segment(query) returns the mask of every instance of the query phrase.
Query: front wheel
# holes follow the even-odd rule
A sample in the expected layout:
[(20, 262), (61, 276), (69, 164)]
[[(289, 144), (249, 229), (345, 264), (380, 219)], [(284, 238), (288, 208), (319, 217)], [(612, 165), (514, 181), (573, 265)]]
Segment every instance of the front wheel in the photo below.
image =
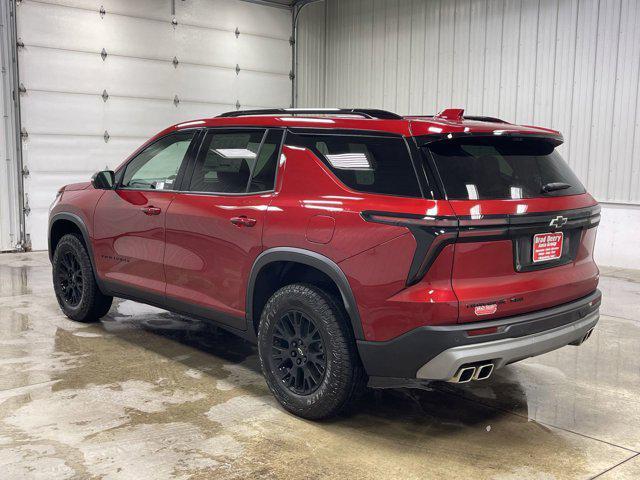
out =
[(89, 322), (96, 321), (108, 313), (112, 303), (113, 298), (102, 294), (97, 285), (90, 259), (84, 245), (78, 236), (74, 234), (67, 234), (62, 237), (58, 243), (53, 256), (53, 281), (55, 294), (59, 305), (66, 316), (73, 320), (81, 322)]
[(296, 415), (310, 419), (321, 419), (336, 415), (352, 403), (365, 388), (365, 374), (358, 355), (347, 315), (342, 306), (329, 294), (316, 286), (304, 284), (291, 284), (280, 289), (268, 301), (262, 313), (258, 334), (260, 363), (270, 390), (285, 409)]

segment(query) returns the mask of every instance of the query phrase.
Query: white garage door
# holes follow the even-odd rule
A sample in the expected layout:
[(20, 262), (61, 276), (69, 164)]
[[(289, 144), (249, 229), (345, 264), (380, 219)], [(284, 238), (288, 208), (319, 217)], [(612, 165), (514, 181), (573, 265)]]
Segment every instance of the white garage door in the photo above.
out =
[(37, 0), (22, 0), (17, 9), (20, 82), (24, 87), (21, 97), (24, 163), (30, 173), (25, 178), (25, 193), (30, 212), (25, 219), (33, 250), (46, 249), (48, 207), (60, 185), (87, 180), (96, 170), (114, 167), (150, 136), (169, 125), (196, 118), (211, 117), (227, 110), (289, 106), (291, 101), (291, 82), (289, 76), (291, 65), (291, 16), (288, 10), (233, 0)]

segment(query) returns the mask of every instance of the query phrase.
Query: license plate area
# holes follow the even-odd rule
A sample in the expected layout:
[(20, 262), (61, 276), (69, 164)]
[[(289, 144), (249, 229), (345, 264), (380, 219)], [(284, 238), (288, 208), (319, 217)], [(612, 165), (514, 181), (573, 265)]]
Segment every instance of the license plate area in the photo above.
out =
[(562, 245), (560, 249), (560, 256), (546, 260), (534, 261), (534, 237), (539, 234), (556, 233), (538, 229), (530, 228), (518, 233), (512, 237), (514, 260), (514, 269), (518, 272), (522, 272), (545, 269), (563, 265), (573, 262), (577, 255), (582, 231), (580, 228), (562, 230)]
[(539, 233), (534, 235), (532, 241), (532, 259), (533, 263), (547, 262), (559, 259), (562, 257), (564, 238), (563, 232), (547, 232), (545, 233)]

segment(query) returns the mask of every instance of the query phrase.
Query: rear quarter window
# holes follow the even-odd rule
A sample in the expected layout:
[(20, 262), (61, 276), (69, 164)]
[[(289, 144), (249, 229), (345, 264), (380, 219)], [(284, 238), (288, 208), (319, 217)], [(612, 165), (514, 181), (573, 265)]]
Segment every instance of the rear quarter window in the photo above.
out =
[(342, 183), (352, 190), (378, 194), (411, 197), (418, 197), (422, 196), (411, 157), (405, 141), (399, 137), (380, 137), (372, 136), (308, 134), (288, 134), (286, 144), (303, 147), (312, 151), (332, 172)]
[(541, 139), (479, 137), (438, 141), (423, 147), (432, 155), (446, 192), (448, 199), (513, 199), (573, 195), (585, 193), (585, 189), (550, 141)]

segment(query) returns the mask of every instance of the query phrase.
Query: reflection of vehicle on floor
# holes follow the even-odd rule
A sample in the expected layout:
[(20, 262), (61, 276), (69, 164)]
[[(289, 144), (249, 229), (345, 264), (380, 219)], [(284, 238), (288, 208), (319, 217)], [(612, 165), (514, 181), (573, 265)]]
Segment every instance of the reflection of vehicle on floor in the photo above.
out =
[(554, 148), (563, 142), (558, 131), (513, 125), (490, 117), (462, 117), (462, 110), (447, 110), (433, 117), (403, 117), (380, 110), (320, 110), (242, 111), (172, 126), (147, 142), (115, 171), (98, 172), (90, 183), (63, 186), (51, 208), (49, 241), (56, 295), (64, 314), (77, 321), (97, 320), (108, 312), (113, 296), (128, 298), (211, 321), (258, 344), (262, 367), (270, 389), (287, 410), (311, 419), (333, 415), (353, 400), (366, 384), (379, 387), (417, 384), (434, 380), (458, 382), (487, 379), (495, 368), (570, 344), (578, 345), (588, 337), (599, 318), (598, 270), (592, 257), (600, 209)]

